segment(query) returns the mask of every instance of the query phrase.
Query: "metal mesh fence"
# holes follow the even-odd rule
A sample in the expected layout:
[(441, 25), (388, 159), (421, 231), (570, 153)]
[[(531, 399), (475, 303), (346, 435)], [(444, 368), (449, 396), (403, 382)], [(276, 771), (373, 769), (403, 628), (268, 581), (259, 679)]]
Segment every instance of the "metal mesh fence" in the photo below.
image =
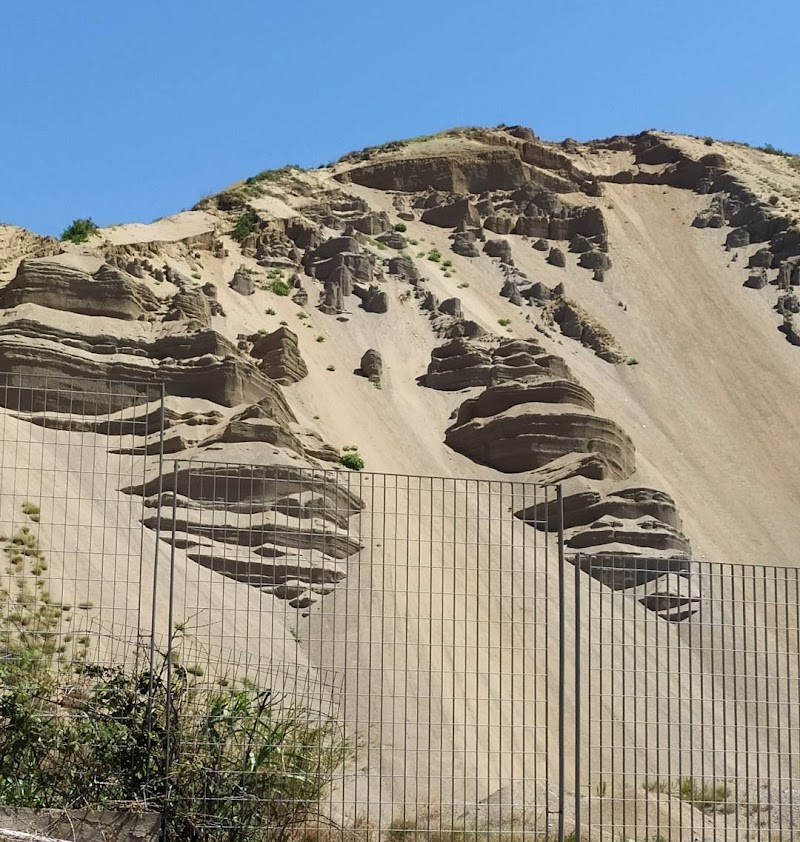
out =
[(653, 598), (670, 599), (688, 588), (651, 587), (657, 573), (669, 570), (668, 560), (585, 556), (576, 564), (576, 592), (581, 603), (575, 623), (586, 644), (578, 673), (583, 679), (588, 733), (578, 743), (582, 748), (581, 827), (594, 838), (685, 840), (703, 839), (782, 840), (800, 838), (800, 572), (797, 568), (694, 562), (682, 565), (681, 575), (696, 601), (696, 610), (685, 622), (671, 623), (651, 612)]
[(143, 573), (142, 500), (121, 490), (142, 480), (145, 469), (142, 442), (155, 442), (156, 462), (163, 421), (163, 394), (160, 386), (2, 374), (0, 378), (0, 609), (0, 802), (16, 806), (61, 806), (114, 801), (123, 789), (124, 767), (112, 776), (100, 773), (100, 754), (112, 752), (118, 721), (100, 696), (111, 693), (125, 670), (132, 674), (149, 662), (152, 572)]
[[(557, 783), (558, 557), (556, 544), (543, 527), (558, 491), (528, 484), (179, 461), (163, 480), (161, 526), (173, 544), (172, 626), (179, 623), (192, 647), (233, 662), (225, 653), (237, 653), (240, 678), (251, 678), (250, 669), (280, 670), (279, 693), (304, 719), (309, 738), (330, 741), (318, 757), (325, 764), (340, 750), (347, 756), (312, 823), (315, 835), (333, 826), (366, 835), (379, 829), (397, 837), (470, 832), (529, 834), (534, 839), (554, 829), (558, 810)], [(324, 698), (331, 682), (319, 671), (320, 664), (341, 690), (342, 709), (335, 712)], [(258, 773), (246, 764), (228, 770), (228, 778)], [(280, 815), (265, 816), (274, 836), (282, 833)], [(296, 703), (298, 679), (308, 692)], [(513, 516), (525, 509), (529, 526)], [(212, 824), (220, 818), (211, 810), (206, 818)]]
[(566, 571), (560, 552), (560, 489), (532, 484), (197, 461), (162, 462), (165, 405), (161, 386), (41, 378), (0, 375), (0, 762), (0, 802), (21, 806), (148, 806), (163, 813), (166, 838), (207, 842), (248, 842), (352, 836), (399, 841), (473, 842), (479, 835), (507, 840), (591, 839), (679, 840), (800, 839), (800, 570), (769, 565), (714, 564), (683, 559), (582, 556)]

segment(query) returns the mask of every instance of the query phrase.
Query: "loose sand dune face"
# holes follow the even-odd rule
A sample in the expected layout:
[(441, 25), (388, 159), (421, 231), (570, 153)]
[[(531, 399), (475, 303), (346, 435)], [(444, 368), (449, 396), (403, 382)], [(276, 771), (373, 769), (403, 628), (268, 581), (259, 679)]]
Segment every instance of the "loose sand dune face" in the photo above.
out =
[[(9, 227), (0, 228), (0, 368), (11, 380), (46, 374), (51, 390), (79, 377), (166, 383), (166, 458), (195, 460), (189, 473), (158, 483), (158, 403), (89, 400), (3, 400), (3, 465), (14, 472), (0, 499), (4, 524), (15, 524), (24, 499), (41, 500), (41, 540), (68, 598), (96, 605), (97, 621), (149, 631), (152, 581), (157, 578), (155, 630), (167, 635), (169, 557), (174, 557), (174, 614), (195, 623), (198, 658), (293, 666), (305, 688), (326, 686), (328, 670), (343, 678), (343, 714), (371, 746), (362, 771), (344, 785), (346, 812), (399, 817), (409, 805), (472, 803), (548, 773), (555, 780), (558, 598), (556, 523), (535, 529), (536, 506), (509, 483), (482, 494), (466, 480), (564, 481), (567, 555), (617, 553), (656, 561), (643, 580), (579, 578), (580, 607), (568, 587), (566, 719), (575, 718), (574, 653), (585, 664), (627, 666), (600, 687), (584, 682), (584, 735), (590, 694), (604, 694), (588, 715), (614, 722), (620, 755), (602, 748), (591, 768), (650, 768), (653, 744), (670, 746), (660, 763), (678, 776), (696, 767), (688, 747), (702, 722), (723, 721), (728, 663), (712, 670), (714, 687), (678, 676), (690, 661), (702, 673), (724, 630), (740, 621), (725, 606), (746, 605), (755, 622), (796, 622), (796, 604), (773, 620), (747, 581), (730, 580), (731, 593), (719, 605), (688, 558), (798, 566), (800, 487), (800, 348), (791, 343), (800, 248), (797, 161), (733, 145), (657, 133), (584, 145), (543, 143), (524, 130), (480, 130), (447, 135), (356, 155), (325, 170), (264, 175), (202, 202), (198, 209), (147, 225), (114, 226), (81, 245), (55, 243)], [(370, 471), (460, 479), (439, 485), (339, 474), (353, 498), (336, 490), (340, 448), (356, 445)], [(245, 498), (212, 463), (260, 465), (270, 478)], [(740, 760), (720, 751), (702, 766), (705, 774), (744, 777)], [(367, 348), (378, 352), (381, 374), (363, 377), (360, 363)], [(746, 289), (750, 260), (766, 270), (767, 286)], [(586, 631), (602, 615), (604, 633), (575, 642), (575, 616)], [(296, 479), (312, 468), (323, 471), (310, 486)]]

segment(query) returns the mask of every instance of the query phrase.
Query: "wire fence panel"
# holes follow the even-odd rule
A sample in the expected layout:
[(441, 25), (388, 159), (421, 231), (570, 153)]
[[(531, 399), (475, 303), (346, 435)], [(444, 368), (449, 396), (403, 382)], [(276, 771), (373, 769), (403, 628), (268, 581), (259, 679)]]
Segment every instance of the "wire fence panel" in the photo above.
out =
[(784, 840), (800, 838), (800, 572), (797, 568), (691, 562), (682, 573), (699, 597), (699, 611), (684, 622), (672, 623), (652, 613), (653, 587), (647, 587), (660, 563), (655, 559), (583, 556), (575, 567), (581, 604), (575, 618), (587, 645), (580, 671), (585, 681), (588, 731), (582, 750), (581, 825), (593, 838), (667, 840)]
[(0, 803), (14, 806), (60, 807), (119, 801), (132, 790), (125, 776), (147, 775), (147, 759), (143, 751), (140, 767), (119, 755), (119, 707), (110, 703), (113, 696), (119, 702), (126, 693), (146, 710), (146, 700), (125, 676), (149, 665), (152, 576), (143, 549), (142, 500), (123, 491), (143, 478), (145, 470), (142, 442), (152, 442), (157, 461), (163, 422), (163, 391), (160, 386), (0, 373), (0, 684)]
[(519, 482), (407, 476), (286, 466), (163, 460), (165, 409), (161, 386), (0, 374), (0, 613), (0, 804), (29, 807), (145, 807), (162, 813), (165, 839), (195, 842), (263, 842), (353, 836), (390, 842), (473, 842), (477, 835), (500, 839), (779, 840), (800, 838), (800, 570), (767, 565), (714, 564), (683, 559), (583, 556), (564, 566), (560, 488)]
[[(399, 836), (477, 831), (542, 835), (556, 827), (558, 810), (558, 554), (555, 539), (513, 515), (525, 510), (545, 528), (548, 509), (557, 506), (557, 490), (528, 484), (179, 461), (164, 479), (161, 522), (174, 547), (170, 628), (180, 628), (180, 646), (189, 646), (190, 672), (199, 652), (237, 667), (233, 682), (261, 673), (259, 688), (277, 693), (273, 717), (287, 706), (304, 720), (304, 739), (326, 746), (315, 758), (333, 778), (313, 823), (316, 834), (331, 825), (369, 833), (379, 828)], [(292, 795), (287, 791), (285, 809), (263, 817), (275, 839), (294, 820)], [(228, 828), (224, 818), (212, 809), (205, 818), (220, 832)], [(248, 764), (229, 771), (227, 787), (237, 775), (258, 775)], [(295, 756), (293, 744), (282, 748), (301, 767), (310, 760)], [(313, 788), (316, 779), (306, 770), (297, 774)], [(330, 706), (331, 684), (342, 708)], [(271, 769), (268, 750), (261, 773)]]

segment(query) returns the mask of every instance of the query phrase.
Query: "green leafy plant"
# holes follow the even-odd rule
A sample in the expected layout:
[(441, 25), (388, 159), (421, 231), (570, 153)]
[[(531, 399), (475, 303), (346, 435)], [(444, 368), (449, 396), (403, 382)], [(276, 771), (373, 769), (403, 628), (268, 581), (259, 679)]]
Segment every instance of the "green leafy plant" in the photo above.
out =
[(160, 812), (167, 837), (195, 842), (276, 842), (289, 839), (294, 831), (317, 815), (320, 800), (337, 769), (353, 755), (336, 722), (280, 700), (267, 688), (260, 688), (247, 679), (219, 676), (199, 684), (206, 672), (203, 664), (181, 665), (181, 630), (174, 633), (167, 653), (158, 653), (145, 669), (95, 665), (87, 655), (92, 636), (64, 632), (69, 607), (53, 603), (40, 576), (32, 576), (31, 563), (42, 556), (35, 534), (23, 526), (4, 543), (9, 566), (0, 607), (0, 803), (10, 807), (61, 809), (77, 806), (96, 809), (123, 804)]
[(262, 171), (255, 175), (247, 178), (244, 183), (247, 185), (254, 185), (263, 182), (275, 182), (279, 181), (285, 177), (303, 171), (303, 168), (298, 165), (289, 164), (276, 169), (269, 169)]
[(438, 263), (441, 259), (441, 254), (438, 249), (434, 247), (429, 250), (426, 258), (430, 261)]
[(40, 507), (30, 502), (26, 501), (21, 508), (22, 512), (29, 517), (31, 521), (38, 523), (40, 519)]
[(626, 364), (630, 366), (634, 366), (639, 364), (637, 359), (632, 357), (626, 361)]
[(278, 279), (271, 281), (270, 288), (273, 293), (278, 296), (285, 297), (290, 294), (291, 289), (285, 281)]
[(317, 343), (321, 343), (325, 341), (325, 337), (321, 335), (317, 335), (319, 336), (316, 336), (315, 340)]
[(759, 147), (760, 150), (769, 154), (786, 157), (790, 157), (790, 153), (783, 150), (774, 146), (770, 143), (766, 143)]
[(61, 240), (79, 244), (86, 242), (90, 236), (97, 234), (98, 227), (91, 218), (75, 219), (62, 233)]
[(353, 471), (361, 471), (365, 467), (365, 463), (362, 457), (356, 452), (347, 452), (342, 455), (339, 460), (342, 465)]
[(276, 315), (276, 311), (272, 308), (269, 308), (265, 309), (265, 314), (271, 316), (272, 316)]
[(511, 324), (511, 320), (507, 318), (503, 318), (498, 320), (498, 324), (503, 327), (507, 327)]
[(676, 793), (681, 800), (686, 801), (702, 811), (707, 812), (721, 808), (733, 808), (733, 804), (725, 804), (730, 795), (730, 791), (727, 786), (723, 785), (700, 783), (690, 776), (680, 778), (675, 788)]
[(396, 232), (403, 233), (407, 231), (407, 225), (403, 222), (398, 222), (393, 225), (393, 228)]
[(246, 239), (250, 234), (257, 230), (260, 220), (258, 215), (255, 210), (251, 208), (247, 208), (239, 217), (230, 234), (233, 239), (240, 243)]

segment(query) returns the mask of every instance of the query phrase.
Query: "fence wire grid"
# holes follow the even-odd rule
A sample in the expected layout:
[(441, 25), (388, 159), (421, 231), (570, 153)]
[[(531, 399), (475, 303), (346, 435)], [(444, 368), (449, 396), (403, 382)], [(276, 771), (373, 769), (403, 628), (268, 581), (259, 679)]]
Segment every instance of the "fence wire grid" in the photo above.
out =
[(294, 467), (164, 459), (165, 399), (160, 385), (71, 380), (0, 374), (0, 524), (4, 561), (0, 586), (0, 803), (24, 807), (147, 808), (161, 812), (164, 839), (200, 842), (264, 842), (354, 837), (392, 842), (502, 840), (800, 840), (800, 583), (798, 568), (620, 556), (563, 556), (560, 487), (521, 482), (425, 477)]
[(577, 813), (582, 827), (602, 838), (779, 840), (800, 839), (800, 572), (799, 568), (692, 561), (680, 573), (698, 610), (685, 623), (667, 623), (647, 607), (653, 592), (617, 586), (652, 579), (654, 570), (669, 570), (668, 560), (583, 556), (576, 566), (576, 633), (586, 641), (582, 662), (575, 666), (587, 713), (577, 761), (581, 783)]
[[(550, 506), (557, 506), (557, 490), (529, 484), (178, 461), (163, 481), (160, 529), (174, 547), (170, 614), (195, 618), (194, 640), (204, 648), (247, 654), (261, 663), (323, 664), (342, 677), (341, 725), (349, 756), (324, 808), (332, 822), (386, 828), (405, 833), (442, 831), (490, 824), (516, 821), (520, 832), (547, 834), (556, 821), (557, 725), (557, 547), (547, 533), (512, 517), (519, 510), (536, 510), (543, 526)], [(525, 803), (512, 815), (513, 793), (533, 782)], [(189, 562), (182, 570), (176, 559), (181, 552)]]

